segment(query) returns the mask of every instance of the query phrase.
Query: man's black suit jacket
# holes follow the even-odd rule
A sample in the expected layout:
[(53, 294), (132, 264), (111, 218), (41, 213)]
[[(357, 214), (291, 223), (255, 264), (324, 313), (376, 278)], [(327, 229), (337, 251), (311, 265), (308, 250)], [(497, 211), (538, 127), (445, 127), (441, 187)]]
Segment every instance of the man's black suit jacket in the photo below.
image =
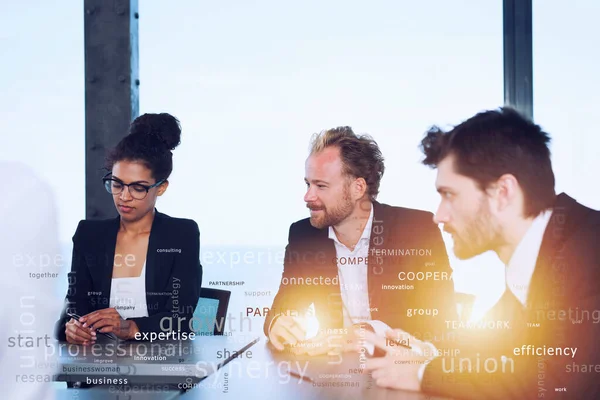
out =
[[(189, 322), (192, 318), (199, 298), (202, 276), (202, 269), (199, 259), (199, 228), (193, 220), (173, 218), (156, 210), (149, 239), (146, 261), (146, 296), (148, 311), (148, 317), (133, 318), (141, 332), (163, 332), (160, 321), (167, 316), (173, 319), (163, 321), (163, 327), (178, 331), (180, 320), (182, 332), (189, 332)], [(109, 303), (117, 235), (120, 224), (120, 216), (112, 219), (94, 221), (81, 220), (73, 238), (73, 254), (71, 271), (68, 275), (68, 288), (65, 307), (59, 320), (56, 325), (56, 335), (58, 340), (65, 340), (65, 324), (70, 318), (65, 313), (73, 313), (83, 316), (93, 311), (108, 308)]]
[[(595, 368), (600, 372), (600, 245), (600, 212), (585, 207), (564, 193), (557, 197), (552, 216), (546, 228), (529, 289), (526, 308), (515, 300), (505, 302), (501, 301), (490, 310), (487, 320), (507, 320), (511, 329), (484, 330), (478, 333), (471, 331), (456, 332), (455, 344), (445, 344), (446, 348), (455, 347), (461, 353), (438, 358), (426, 367), (422, 387), (425, 392), (460, 399), (530, 399), (535, 398), (588, 399), (600, 397), (600, 380)], [(574, 358), (569, 355), (515, 355), (513, 349), (528, 345), (539, 347), (572, 347), (578, 349)], [(507, 357), (503, 370), (502, 356)], [(504, 298), (510, 300), (511, 295), (506, 292)], [(466, 370), (470, 362), (472, 372)], [(587, 372), (581, 372), (584, 364)]]
[[(417, 337), (441, 335), (445, 327), (444, 321), (456, 319), (452, 273), (441, 233), (429, 212), (391, 206), (373, 202), (373, 221), (370, 238), (368, 261), (368, 290), (372, 319), (381, 321), (393, 328), (401, 328)], [(270, 311), (265, 321), (264, 330), (267, 336), (273, 317), (291, 310), (303, 315), (313, 302), (320, 329), (343, 329), (343, 312), (334, 240), (328, 238), (328, 229), (318, 229), (312, 226), (308, 218), (291, 225), (281, 284)], [(399, 272), (410, 273), (423, 273), (430, 279), (414, 280), (400, 280)], [(415, 309), (425, 309), (428, 315), (406, 311)], [(411, 285), (413, 289), (400, 289), (402, 285)]]

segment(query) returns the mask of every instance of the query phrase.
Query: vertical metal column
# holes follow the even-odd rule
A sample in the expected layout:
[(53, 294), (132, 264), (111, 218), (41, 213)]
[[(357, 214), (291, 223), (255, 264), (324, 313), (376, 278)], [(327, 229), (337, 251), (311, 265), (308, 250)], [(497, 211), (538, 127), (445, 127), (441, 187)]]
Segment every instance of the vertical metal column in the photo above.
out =
[(138, 32), (138, 0), (84, 0), (85, 90), (85, 141), (86, 219), (100, 219), (116, 216), (116, 211), (111, 197), (102, 186), (101, 178), (105, 172), (103, 168), (106, 150), (116, 145), (125, 134), (130, 123), (139, 113)]
[(504, 97), (505, 105), (513, 107), (531, 119), (533, 119), (533, 105), (532, 30), (532, 0), (503, 0), (503, 22), (504, 44)]

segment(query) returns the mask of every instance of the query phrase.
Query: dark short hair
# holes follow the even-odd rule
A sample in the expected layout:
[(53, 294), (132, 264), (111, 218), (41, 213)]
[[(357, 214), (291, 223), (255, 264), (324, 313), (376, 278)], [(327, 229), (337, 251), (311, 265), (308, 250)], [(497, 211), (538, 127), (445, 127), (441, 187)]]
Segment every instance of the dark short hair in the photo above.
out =
[(335, 147), (339, 148), (343, 166), (343, 173), (348, 176), (365, 179), (367, 184), (369, 197), (372, 201), (375, 200), (379, 192), (380, 182), (385, 170), (384, 159), (380, 150), (374, 139), (368, 135), (356, 135), (351, 128), (347, 126), (343, 126), (326, 130), (312, 136), (310, 155), (321, 151), (328, 147)]
[(178, 120), (167, 112), (158, 114), (144, 114), (138, 117), (131, 123), (128, 134), (108, 154), (106, 159), (105, 168), (110, 171), (116, 162), (127, 160), (140, 162), (150, 169), (153, 177), (156, 181), (165, 180), (170, 176), (173, 166), (171, 150), (180, 144), (181, 128)]
[(423, 164), (434, 168), (448, 155), (454, 155), (454, 167), (457, 172), (474, 180), (482, 191), (505, 174), (512, 174), (517, 180), (524, 193), (524, 215), (528, 217), (537, 216), (540, 212), (553, 206), (555, 199), (555, 179), (551, 163), (549, 145), (551, 138), (540, 127), (511, 108), (504, 107), (499, 109), (479, 113), (446, 132), (436, 126), (431, 127), (421, 142), (421, 149), (425, 156)]

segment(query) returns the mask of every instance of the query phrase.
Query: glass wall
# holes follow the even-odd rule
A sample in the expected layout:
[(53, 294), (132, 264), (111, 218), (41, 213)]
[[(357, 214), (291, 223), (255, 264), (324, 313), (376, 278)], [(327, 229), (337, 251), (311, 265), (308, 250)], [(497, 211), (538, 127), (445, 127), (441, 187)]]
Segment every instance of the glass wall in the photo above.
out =
[[(48, 206), (48, 201), (53, 198), (58, 224), (59, 254), (50, 254), (53, 266), (62, 271), (58, 278), (49, 280), (60, 297), (64, 296), (67, 283), (66, 272), (70, 267), (71, 239), (80, 220), (85, 218), (85, 170), (84, 69), (83, 2), (46, 2), (42, 0), (24, 2), (3, 2), (0, 14), (0, 53), (2, 61), (0, 80), (0, 136), (2, 140), (0, 147), (0, 161), (19, 163), (6, 167), (17, 172), (24, 168), (47, 183), (50, 191), (36, 198), (26, 198), (17, 220), (23, 221)], [(19, 182), (20, 188), (33, 182)]]
[[(181, 120), (184, 134), (181, 146), (175, 150), (175, 168), (167, 194), (158, 203), (159, 210), (174, 216), (193, 218), (200, 224), (205, 286), (221, 287), (215, 281), (245, 282), (232, 289), (231, 312), (246, 315), (246, 307), (268, 307), (278, 286), (289, 224), (308, 215), (304, 203), (304, 164), (311, 134), (327, 128), (347, 124), (360, 133), (369, 133), (377, 140), (387, 161), (379, 202), (434, 211), (439, 201), (434, 189), (435, 172), (419, 164), (418, 142), (430, 124), (456, 124), (480, 110), (498, 107), (503, 104), (502, 1), (440, 1), (426, 4), (386, 1), (372, 3), (332, 1), (325, 4), (312, 1), (295, 4), (272, 1), (219, 3), (183, 1), (166, 4), (157, 0), (146, 0), (140, 4), (140, 112), (171, 112)], [(0, 47), (4, 61), (0, 82), (1, 132), (0, 160), (21, 161), (50, 184), (58, 208), (59, 234), (67, 267), (74, 227), (84, 216), (84, 97), (83, 4), (52, 4), (36, 0), (26, 5), (7, 2), (0, 17)], [(593, 18), (600, 10), (593, 0), (575, 0), (567, 5), (557, 0), (533, 1), (534, 117), (553, 137), (552, 150), (558, 191), (564, 191), (590, 207), (600, 208), (598, 190), (590, 179), (599, 168), (593, 116), (600, 105), (599, 82), (595, 71), (600, 59), (594, 50), (600, 31)], [(494, 254), (486, 254), (466, 262), (452, 258), (456, 291), (477, 294), (482, 310), (502, 293), (503, 267)], [(450, 237), (445, 237), (451, 255)], [(256, 290), (265, 295), (250, 296)]]
[(84, 167), (85, 148), (84, 99), (83, 2), (64, 2), (54, 3), (37, 0), (28, 2), (5, 2), (0, 13), (0, 51), (2, 55), (2, 73), (0, 77), (0, 108), (2, 115), (0, 126), (2, 141), (0, 148), (0, 160), (12, 160), (21, 162), (29, 166), (51, 185), (57, 199), (60, 221), (60, 236), (63, 241), (70, 241), (79, 220), (85, 218)]
[[(383, 1), (368, 4), (360, 1), (301, 2), (173, 2), (166, 8), (163, 1), (144, 1), (140, 6), (140, 113), (168, 111), (181, 119), (183, 130), (182, 144), (175, 152), (175, 167), (168, 193), (160, 200), (159, 209), (166, 213), (195, 219), (200, 224), (205, 287), (217, 281), (244, 281), (242, 286), (224, 288), (233, 291), (230, 310), (234, 316), (246, 315), (246, 308), (270, 307), (281, 277), (283, 254), (290, 224), (308, 216), (304, 201), (304, 164), (311, 134), (327, 128), (348, 124), (358, 133), (369, 133), (377, 140), (387, 161), (379, 199), (383, 203), (435, 211), (439, 199), (434, 187), (435, 172), (419, 164), (421, 155), (417, 147), (425, 130), (432, 124), (456, 124), (481, 110), (503, 105), (502, 2), (460, 1), (455, 2), (437, 1), (432, 9), (431, 3)], [(492, 253), (467, 262), (452, 260), (457, 291), (489, 295), (490, 303), (504, 291), (501, 284), (494, 289), (494, 278), (503, 278), (502, 266)], [(245, 295), (256, 290), (266, 294), (258, 297)], [(257, 333), (263, 322), (256, 320)]]
[(597, 23), (597, 18), (600, 13), (600, 3), (593, 0), (577, 0), (567, 3), (557, 0), (535, 0), (533, 4), (533, 39), (534, 117), (552, 136), (553, 165), (557, 181), (557, 191), (565, 192), (585, 205), (596, 209), (600, 209), (600, 193), (597, 175), (600, 170), (599, 150), (600, 146), (596, 117), (600, 109), (600, 78), (598, 74), (600, 63), (600, 53), (597, 49), (600, 38), (600, 27)]
[[(304, 166), (311, 134), (342, 124), (375, 137), (387, 161), (378, 201), (385, 203), (435, 212), (439, 199), (434, 187), (435, 172), (421, 165), (418, 146), (424, 132), (433, 124), (454, 125), (480, 111), (503, 105), (503, 63), (502, 0), (465, 0), (417, 2), (382, 0), (368, 3), (355, 0), (284, 2), (276, 0), (219, 2), (143, 0), (139, 2), (140, 112), (168, 112), (180, 118), (183, 129), (182, 145), (175, 150), (175, 166), (167, 193), (159, 199), (157, 209), (170, 215), (197, 220), (201, 231), (201, 256), (204, 269), (203, 286), (231, 290), (227, 331), (260, 334), (265, 308), (270, 306), (279, 286), (290, 224), (308, 216), (304, 201)], [(31, 201), (28, 207), (36, 207), (36, 201), (56, 204), (60, 247), (60, 276), (52, 281), (61, 299), (66, 289), (72, 236), (79, 220), (85, 218), (84, 69), (83, 2), (5, 1), (0, 14), (0, 54), (3, 60), (0, 77), (0, 161), (15, 161), (24, 165), (49, 184), (52, 193)], [(598, 51), (600, 3), (594, 0), (533, 0), (534, 119), (552, 135), (553, 164), (559, 193), (563, 191), (591, 208), (600, 208), (597, 180), (600, 141), (594, 118), (600, 108), (600, 56)], [(455, 291), (477, 295), (474, 317), (482, 315), (503, 293), (504, 266), (492, 252), (465, 262), (454, 259), (450, 237), (444, 236), (454, 273)], [(24, 206), (23, 214), (34, 215)]]

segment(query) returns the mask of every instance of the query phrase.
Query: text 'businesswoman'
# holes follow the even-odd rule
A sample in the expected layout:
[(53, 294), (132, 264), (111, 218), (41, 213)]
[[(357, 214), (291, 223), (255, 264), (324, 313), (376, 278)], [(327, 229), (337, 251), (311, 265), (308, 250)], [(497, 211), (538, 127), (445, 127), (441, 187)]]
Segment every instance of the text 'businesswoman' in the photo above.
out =
[[(172, 170), (172, 151), (180, 142), (181, 130), (178, 120), (169, 114), (143, 114), (132, 122), (129, 132), (108, 155), (106, 167), (109, 172), (102, 180), (112, 197), (119, 216), (113, 219), (80, 221), (73, 239), (72, 269), (69, 274), (65, 308), (56, 328), (57, 338), (72, 343), (88, 345), (96, 342), (96, 330), (125, 339), (140, 338), (145, 333), (190, 332), (190, 324), (200, 293), (202, 270), (199, 259), (199, 228), (193, 220), (172, 218), (155, 210), (156, 199), (165, 193)], [(78, 321), (69, 315), (81, 316)]]

